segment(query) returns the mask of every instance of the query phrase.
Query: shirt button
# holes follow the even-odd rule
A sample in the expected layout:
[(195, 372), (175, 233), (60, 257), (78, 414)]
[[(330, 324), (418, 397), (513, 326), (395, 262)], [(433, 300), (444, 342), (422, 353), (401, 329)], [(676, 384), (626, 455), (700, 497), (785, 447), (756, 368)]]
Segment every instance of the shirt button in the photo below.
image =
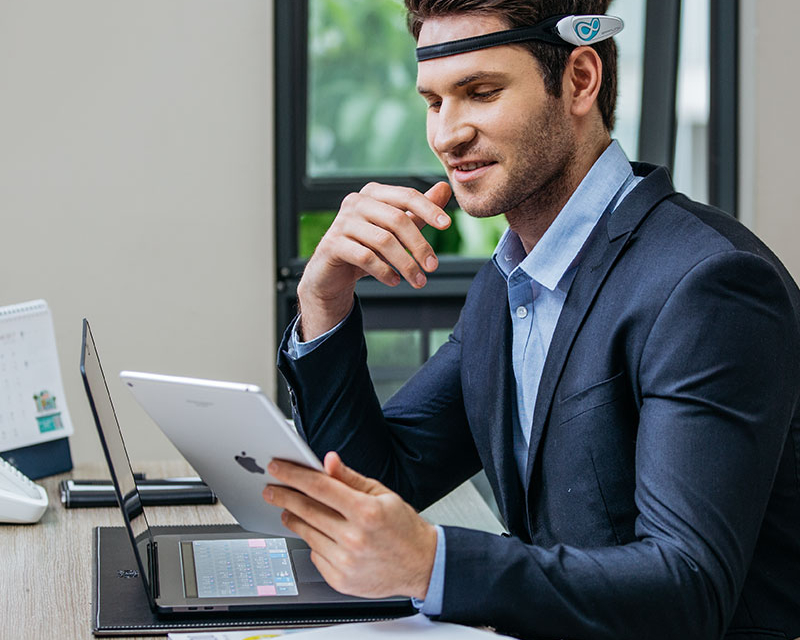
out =
[(528, 313), (527, 308), (524, 306), (518, 306), (516, 310), (516, 314), (518, 318), (523, 319), (527, 317)]

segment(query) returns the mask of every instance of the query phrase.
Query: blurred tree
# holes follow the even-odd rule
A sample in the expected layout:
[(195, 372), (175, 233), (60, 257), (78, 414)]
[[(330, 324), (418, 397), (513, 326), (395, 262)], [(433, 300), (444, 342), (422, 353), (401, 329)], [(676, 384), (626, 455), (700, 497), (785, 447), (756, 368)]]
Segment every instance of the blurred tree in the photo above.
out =
[(405, 11), (401, 0), (309, 0), (309, 49), (308, 170), (311, 177), (359, 176), (366, 175), (442, 174), (441, 166), (427, 145), (425, 137), (425, 106), (415, 89), (416, 76), (415, 43), (405, 27)]

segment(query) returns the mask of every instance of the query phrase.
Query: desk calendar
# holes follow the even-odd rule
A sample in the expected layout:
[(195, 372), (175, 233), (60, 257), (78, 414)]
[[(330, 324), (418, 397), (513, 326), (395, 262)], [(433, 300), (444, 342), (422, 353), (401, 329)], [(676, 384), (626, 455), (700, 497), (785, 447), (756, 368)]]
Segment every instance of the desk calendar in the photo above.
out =
[(43, 299), (0, 308), (0, 451), (5, 452), (64, 438), (74, 432), (67, 407), (56, 348), (54, 326), (49, 308)]

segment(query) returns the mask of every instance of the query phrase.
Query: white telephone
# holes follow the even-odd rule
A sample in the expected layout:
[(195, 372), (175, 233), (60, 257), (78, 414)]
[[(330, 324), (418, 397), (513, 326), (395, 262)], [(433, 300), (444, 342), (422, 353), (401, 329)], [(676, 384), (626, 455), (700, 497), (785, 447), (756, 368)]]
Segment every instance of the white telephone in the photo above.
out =
[(48, 497), (44, 488), (33, 482), (7, 461), (0, 456), (0, 522), (7, 523), (33, 523), (38, 521), (44, 513), (48, 505)]

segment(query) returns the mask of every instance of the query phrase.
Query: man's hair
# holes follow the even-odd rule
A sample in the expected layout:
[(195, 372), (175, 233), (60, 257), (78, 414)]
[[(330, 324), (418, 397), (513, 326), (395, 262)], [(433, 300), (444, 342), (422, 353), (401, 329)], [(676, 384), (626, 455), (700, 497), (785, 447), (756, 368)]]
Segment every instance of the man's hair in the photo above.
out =
[[(417, 40), (424, 21), (431, 18), (460, 14), (478, 14), (498, 16), (508, 24), (508, 28), (531, 26), (552, 16), (576, 14), (605, 14), (612, 0), (405, 0), (408, 28)], [(611, 132), (615, 121), (615, 107), (617, 95), (617, 50), (613, 39), (608, 39), (592, 45), (602, 62), (602, 81), (597, 100), (598, 105), (605, 127)], [(572, 47), (567, 44), (563, 46), (534, 41), (519, 43), (528, 48), (539, 65), (547, 92), (557, 98), (561, 96), (563, 76)]]

